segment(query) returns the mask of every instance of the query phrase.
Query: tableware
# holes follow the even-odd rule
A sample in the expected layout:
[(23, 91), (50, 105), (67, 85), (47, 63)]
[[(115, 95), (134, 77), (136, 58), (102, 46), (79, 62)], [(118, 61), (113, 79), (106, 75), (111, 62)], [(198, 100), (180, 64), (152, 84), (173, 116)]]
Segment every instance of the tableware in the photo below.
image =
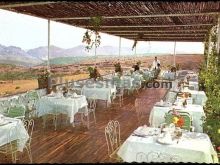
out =
[(8, 125), (6, 124), (13, 123), (11, 122), (6, 120), (2, 122), (1, 121), (0, 126)]
[(171, 135), (168, 131), (163, 133), (162, 133), (158, 136), (157, 141), (158, 142), (162, 144), (173, 144), (177, 142), (173, 140), (172, 141), (172, 136)]

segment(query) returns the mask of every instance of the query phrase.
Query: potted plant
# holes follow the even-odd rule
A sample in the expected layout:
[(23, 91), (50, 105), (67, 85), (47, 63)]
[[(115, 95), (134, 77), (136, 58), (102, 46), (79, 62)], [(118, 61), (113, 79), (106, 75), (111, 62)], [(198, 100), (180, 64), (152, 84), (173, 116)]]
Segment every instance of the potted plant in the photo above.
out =
[(119, 73), (120, 77), (122, 75), (123, 71), (120, 63), (119, 62), (114, 64), (115, 69), (115, 73)]
[(90, 66), (89, 68), (88, 66), (89, 76), (91, 79), (93, 78), (96, 82), (97, 77), (98, 78), (101, 78), (101, 76), (97, 68), (95, 66), (94, 68)]
[(85, 32), (83, 38), (82, 42), (85, 43), (86, 43), (86, 47), (85, 47), (87, 51), (91, 50), (94, 44), (96, 48), (100, 45), (101, 41), (101, 37), (98, 31), (99, 31), (102, 20), (103, 19), (99, 16), (95, 17), (91, 17), (90, 21), (90, 25), (93, 27), (91, 28)]

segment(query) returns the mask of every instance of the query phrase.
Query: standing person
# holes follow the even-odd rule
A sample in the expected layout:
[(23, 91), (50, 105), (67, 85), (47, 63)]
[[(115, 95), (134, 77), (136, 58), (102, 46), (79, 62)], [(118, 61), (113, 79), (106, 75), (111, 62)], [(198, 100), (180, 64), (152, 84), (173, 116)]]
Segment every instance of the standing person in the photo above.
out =
[[(158, 66), (160, 67), (160, 63), (159, 59), (158, 61), (156, 56), (155, 58), (152, 65), (152, 69), (158, 69)], [(158, 65), (158, 64), (159, 64), (159, 65)]]

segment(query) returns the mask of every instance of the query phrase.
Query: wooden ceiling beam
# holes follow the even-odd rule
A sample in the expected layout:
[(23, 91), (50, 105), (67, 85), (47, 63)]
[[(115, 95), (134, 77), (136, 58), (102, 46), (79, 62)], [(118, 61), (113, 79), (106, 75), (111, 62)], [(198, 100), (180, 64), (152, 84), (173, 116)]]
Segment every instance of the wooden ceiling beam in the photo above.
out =
[[(167, 14), (160, 14), (144, 15), (139, 15), (123, 16), (102, 16), (103, 19), (123, 19), (140, 18), (146, 18), (163, 17), (174, 17), (191, 16), (196, 16), (211, 15), (215, 16), (219, 14), (219, 12), (208, 12), (204, 13), (183, 13)], [(90, 17), (63, 17), (59, 18), (52, 18), (52, 20), (87, 20), (92, 18)]]
[[(165, 32), (163, 33), (170, 32), (174, 32), (173, 30), (154, 30), (156, 31), (150, 30), (102, 30), (99, 32), (108, 33), (112, 33), (110, 32), (115, 33), (123, 33), (138, 32), (143, 32), (152, 33), (156, 33)], [(181, 30), (175, 30), (175, 32), (207, 32), (209, 31), (206, 29), (202, 30), (200, 29), (190, 30), (192, 29), (183, 29)]]
[[(113, 25), (106, 26), (108, 25), (100, 26), (100, 28), (137, 28), (152, 27), (180, 27), (195, 26), (210, 26), (214, 24), (210, 24), (210, 23), (208, 24), (191, 24), (175, 25), (115, 25), (111, 26)], [(82, 28), (91, 28), (94, 26), (86, 26), (76, 25)]]
[[(166, 33), (162, 34), (161, 33), (159, 34), (142, 34), (145, 36), (161, 36), (165, 35), (166, 37), (166, 35), (171, 36), (177, 36), (175, 35), (179, 36), (183, 36), (181, 35), (188, 36), (196, 36), (197, 35), (202, 36), (207, 34), (205, 33), (190, 33), (186, 34), (176, 33), (169, 33), (171, 34)], [(127, 36), (134, 35), (132, 36), (137, 36), (140, 34), (137, 33), (123, 34), (119, 33), (121, 34), (117, 33), (118, 34), (114, 33), (111, 33), (111, 35)]]
[(53, 2), (50, 1), (46, 2), (34, 2), (22, 3), (10, 4), (4, 5), (0, 5), (0, 9), (14, 8), (21, 7), (31, 6), (38, 5), (45, 5), (54, 3), (58, 3), (57, 2)]

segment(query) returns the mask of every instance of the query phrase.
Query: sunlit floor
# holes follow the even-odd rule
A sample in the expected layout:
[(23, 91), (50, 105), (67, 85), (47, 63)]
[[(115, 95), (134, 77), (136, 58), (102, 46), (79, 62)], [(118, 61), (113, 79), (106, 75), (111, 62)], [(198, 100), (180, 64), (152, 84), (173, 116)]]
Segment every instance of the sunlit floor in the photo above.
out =
[[(71, 125), (67, 126), (64, 124), (58, 126), (56, 132), (54, 129), (54, 125), (52, 124), (52, 120), (48, 122), (47, 127), (43, 129), (42, 119), (40, 118), (35, 119), (35, 126), (34, 131), (32, 137), (32, 142), (31, 146), (33, 159), (33, 163), (84, 163), (107, 162), (115, 162), (115, 159), (110, 159), (107, 153), (107, 146), (104, 131), (105, 127), (110, 120), (118, 120), (120, 124), (121, 130), (121, 142), (125, 141), (128, 136), (137, 128), (139, 124), (135, 110), (134, 104), (135, 98), (139, 97), (144, 99), (146, 104), (146, 112), (147, 110), (146, 120), (142, 122), (148, 124), (148, 119), (150, 111), (155, 103), (165, 96), (167, 89), (157, 88), (159, 89), (151, 89), (141, 89), (138, 94), (136, 93), (124, 97), (124, 103), (122, 107), (116, 104), (109, 107), (105, 109), (105, 104), (99, 101), (96, 113), (97, 124), (92, 123), (92, 115), (90, 118), (91, 122), (91, 126), (89, 130), (84, 126), (79, 123), (73, 128)], [(30, 163), (27, 153), (25, 149), (24, 152), (19, 154), (17, 163)], [(9, 155), (6, 160), (4, 155), (0, 155), (0, 163), (9, 163), (12, 161)], [(77, 116), (76, 115), (76, 120), (80, 121)]]

